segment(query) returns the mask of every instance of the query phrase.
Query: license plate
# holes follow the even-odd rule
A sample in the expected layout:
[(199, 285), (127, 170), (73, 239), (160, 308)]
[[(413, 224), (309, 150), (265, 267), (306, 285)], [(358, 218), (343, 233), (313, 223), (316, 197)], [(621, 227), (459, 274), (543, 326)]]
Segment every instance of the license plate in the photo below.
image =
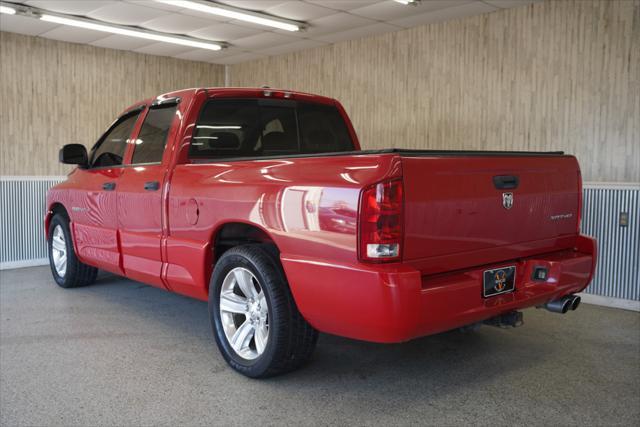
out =
[(489, 297), (505, 293), (512, 292), (515, 288), (515, 276), (516, 266), (510, 266), (484, 271), (483, 278), (483, 297)]

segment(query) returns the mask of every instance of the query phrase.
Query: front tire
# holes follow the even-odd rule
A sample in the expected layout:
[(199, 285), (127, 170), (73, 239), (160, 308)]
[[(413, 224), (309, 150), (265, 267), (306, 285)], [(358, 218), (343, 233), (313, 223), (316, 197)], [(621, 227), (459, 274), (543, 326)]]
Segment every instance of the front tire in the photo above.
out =
[(49, 261), (53, 277), (57, 284), (64, 288), (70, 288), (88, 285), (94, 282), (97, 276), (98, 269), (80, 262), (75, 253), (69, 226), (69, 221), (67, 217), (61, 214), (56, 214), (51, 220), (48, 232), (48, 249)]
[(310, 359), (318, 337), (318, 332), (308, 324), (299, 312), (290, 291), (283, 271), (276, 257), (272, 255), (269, 246), (253, 244), (235, 247), (225, 252), (217, 263), (210, 282), (209, 303), (209, 311), (214, 335), (222, 355), (231, 367), (246, 376), (254, 378), (262, 378), (277, 375), (297, 369)]

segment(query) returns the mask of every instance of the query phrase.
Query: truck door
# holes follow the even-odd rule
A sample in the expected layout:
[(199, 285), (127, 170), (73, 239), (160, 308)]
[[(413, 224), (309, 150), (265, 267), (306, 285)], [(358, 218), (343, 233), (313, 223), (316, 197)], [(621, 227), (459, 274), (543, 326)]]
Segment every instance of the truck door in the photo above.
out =
[(82, 261), (117, 274), (124, 273), (120, 267), (117, 233), (117, 205), (116, 190), (123, 171), (123, 160), (128, 142), (137, 121), (141, 110), (137, 109), (118, 118), (92, 148), (89, 158), (89, 167), (85, 169), (78, 169), (76, 173), (84, 175), (78, 181), (83, 186), (70, 193), (72, 225), (77, 253)]
[(165, 152), (171, 127), (178, 127), (180, 121), (176, 116), (177, 101), (150, 106), (137, 136), (132, 139), (131, 163), (124, 169), (119, 181), (117, 193), (118, 203), (118, 225), (120, 236), (123, 267), (125, 276), (164, 288), (161, 278), (162, 263), (161, 244), (164, 217), (163, 206), (164, 186), (170, 154)]

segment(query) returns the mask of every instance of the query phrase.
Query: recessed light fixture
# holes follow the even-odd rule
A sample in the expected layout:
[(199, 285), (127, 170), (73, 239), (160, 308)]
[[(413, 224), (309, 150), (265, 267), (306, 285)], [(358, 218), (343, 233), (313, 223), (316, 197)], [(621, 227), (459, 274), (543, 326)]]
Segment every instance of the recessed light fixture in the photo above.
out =
[(405, 5), (418, 4), (416, 3), (420, 0), (393, 0), (396, 2)]
[(133, 37), (174, 44), (203, 49), (213, 50), (216, 51), (222, 49), (221, 45), (185, 37), (171, 36), (149, 31), (130, 28), (103, 23), (98, 21), (75, 17), (71, 18), (58, 15), (42, 14), (39, 20), (75, 27)]
[(13, 15), (16, 13), (16, 9), (7, 6), (1, 5), (0, 6), (0, 13), (4, 14), (8, 14)]
[(258, 13), (206, 1), (190, 0), (155, 0), (156, 2), (163, 3), (187, 9), (194, 10), (228, 18), (252, 23), (288, 31), (298, 31), (303, 28), (303, 24), (299, 22), (272, 17), (269, 15)]

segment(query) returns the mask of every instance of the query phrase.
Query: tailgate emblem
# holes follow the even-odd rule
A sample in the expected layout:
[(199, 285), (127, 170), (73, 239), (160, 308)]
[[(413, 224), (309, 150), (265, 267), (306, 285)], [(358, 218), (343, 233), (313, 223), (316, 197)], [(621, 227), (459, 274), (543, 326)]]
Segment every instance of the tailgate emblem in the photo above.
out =
[(507, 209), (511, 209), (513, 205), (514, 198), (513, 197), (513, 193), (509, 192), (504, 192), (506, 193), (502, 193), (502, 203), (504, 208)]
[(495, 282), (494, 288), (497, 292), (501, 292), (505, 289), (507, 280), (505, 271), (503, 270), (499, 270), (495, 273), (494, 278), (494, 284)]

